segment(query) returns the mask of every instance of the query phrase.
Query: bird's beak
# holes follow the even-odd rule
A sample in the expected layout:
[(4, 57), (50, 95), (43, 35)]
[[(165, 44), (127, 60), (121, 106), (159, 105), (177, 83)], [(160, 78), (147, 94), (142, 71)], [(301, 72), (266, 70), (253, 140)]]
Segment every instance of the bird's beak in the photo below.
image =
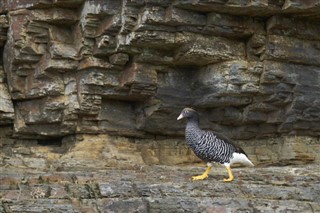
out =
[(182, 114), (181, 113), (177, 119), (178, 120), (182, 119), (183, 118), (184, 118)]

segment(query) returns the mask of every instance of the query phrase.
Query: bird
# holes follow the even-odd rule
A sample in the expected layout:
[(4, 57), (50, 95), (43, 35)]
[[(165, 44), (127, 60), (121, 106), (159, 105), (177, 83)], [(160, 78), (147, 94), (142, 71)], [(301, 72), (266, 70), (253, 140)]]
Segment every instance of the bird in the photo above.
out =
[(202, 175), (194, 176), (193, 175), (192, 180), (203, 180), (207, 178), (210, 171), (214, 163), (219, 163), (224, 165), (228, 173), (228, 178), (223, 179), (224, 182), (230, 182), (234, 180), (234, 177), (231, 170), (231, 165), (235, 163), (239, 163), (244, 164), (250, 166), (255, 166), (249, 159), (247, 155), (242, 148), (238, 146), (233, 143), (226, 137), (220, 134), (213, 131), (205, 130), (200, 129), (199, 124), (199, 116), (198, 112), (191, 108), (184, 108), (181, 112), (177, 119), (178, 120), (185, 118), (187, 119), (187, 122), (185, 130), (185, 139), (188, 146), (192, 149), (196, 156), (202, 160), (207, 163), (207, 168)]

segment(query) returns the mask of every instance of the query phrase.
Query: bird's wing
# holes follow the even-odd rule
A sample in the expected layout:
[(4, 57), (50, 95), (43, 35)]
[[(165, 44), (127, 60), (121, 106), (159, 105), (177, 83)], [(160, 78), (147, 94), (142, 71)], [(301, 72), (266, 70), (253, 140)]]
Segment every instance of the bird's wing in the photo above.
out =
[(216, 137), (222, 140), (226, 143), (230, 144), (235, 147), (237, 153), (242, 153), (246, 155), (247, 157), (247, 155), (242, 148), (232, 142), (230, 139), (223, 135), (223, 134), (212, 131), (207, 131), (210, 132), (215, 135), (216, 135)]

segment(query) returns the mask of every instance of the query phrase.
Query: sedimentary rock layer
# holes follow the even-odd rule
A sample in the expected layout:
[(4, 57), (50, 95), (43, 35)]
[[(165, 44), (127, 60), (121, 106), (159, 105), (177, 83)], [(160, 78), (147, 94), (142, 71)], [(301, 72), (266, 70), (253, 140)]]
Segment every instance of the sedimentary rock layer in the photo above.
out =
[(68, 212), (141, 212), (145, 213), (152, 212), (289, 212), (316, 212), (320, 211), (319, 200), (319, 186), (320, 176), (311, 165), (307, 167), (286, 167), (278, 168), (274, 167), (253, 169), (234, 169), (235, 181), (227, 184), (221, 181), (226, 174), (225, 168), (215, 167), (208, 179), (200, 183), (191, 181), (189, 176), (203, 172), (200, 168), (190, 167), (170, 167), (158, 166), (132, 167), (128, 169), (89, 171), (66, 171), (42, 173), (38, 174), (22, 170), (13, 174), (6, 170), (0, 176), (1, 185), (0, 193), (1, 197), (0, 208), (1, 212), (42, 212), (47, 211)]
[(4, 125), (5, 134), (23, 139), (56, 139), (60, 141), (67, 136), (81, 134), (107, 134), (144, 139), (164, 137), (170, 139), (183, 136), (184, 123), (175, 121), (182, 107), (191, 106), (200, 112), (201, 126), (221, 132), (234, 139), (247, 140), (292, 135), (318, 137), (320, 130), (320, 64), (319, 60), (320, 52), (320, 10), (318, 1), (170, 1), (107, 0), (95, 1), (76, 0), (70, 1), (1, 1), (0, 12), (0, 125)]

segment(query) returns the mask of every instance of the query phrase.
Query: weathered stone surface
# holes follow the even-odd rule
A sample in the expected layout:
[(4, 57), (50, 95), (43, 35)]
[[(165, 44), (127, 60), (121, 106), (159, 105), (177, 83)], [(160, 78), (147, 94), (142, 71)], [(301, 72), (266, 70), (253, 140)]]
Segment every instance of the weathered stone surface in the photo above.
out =
[[(91, 134), (74, 137), (67, 137), (48, 140), (15, 140), (7, 141), (1, 140), (2, 151), (0, 155), (3, 159), (0, 163), (0, 194), (1, 198), (0, 207), (6, 211), (23, 212), (28, 211), (37, 212), (50, 211), (53, 207), (55, 211), (68, 212), (94, 212), (123, 211), (128, 212), (136, 210), (143, 212), (165, 211), (172, 212), (179, 208), (190, 211), (212, 211), (224, 209), (228, 211), (271, 211), (275, 209), (280, 212), (295, 210), (303, 212), (316, 211), (320, 210), (318, 195), (319, 191), (320, 175), (316, 164), (297, 166), (238, 168), (232, 169), (236, 178), (233, 183), (220, 183), (226, 173), (225, 169), (220, 166), (215, 166), (207, 180), (199, 182), (192, 182), (189, 177), (202, 172), (203, 168), (181, 165), (192, 162), (200, 162), (184, 144), (184, 140), (170, 139), (131, 139), (116, 136)], [(278, 165), (305, 164), (306, 162), (319, 161), (319, 146), (316, 138), (294, 136), (285, 138), (244, 141), (238, 141), (256, 165)], [(13, 133), (7, 127), (5, 134), (1, 130), (0, 137), (5, 137)], [(149, 166), (145, 164), (164, 164), (172, 166)]]
[(268, 35), (265, 54), (264, 58), (268, 59), (300, 63), (319, 66), (318, 58), (320, 57), (320, 51), (319, 49), (320, 41), (299, 40), (295, 38), (284, 36)]
[(206, 15), (205, 15), (198, 13), (188, 11), (179, 9), (174, 7), (170, 7), (166, 10), (165, 19), (167, 24), (178, 26), (181, 25), (190, 25), (201, 26), (206, 24)]
[(293, 37), (310, 40), (318, 40), (320, 39), (319, 32), (320, 34), (320, 29), (319, 25), (317, 21), (309, 21), (307, 22), (303, 20), (297, 18), (291, 17), (291, 18), (280, 16), (273, 16), (268, 20), (267, 24), (267, 28), (268, 34), (284, 35), (288, 36)]
[[(182, 136), (183, 124), (177, 124), (173, 118), (184, 106), (197, 106), (201, 113), (210, 112), (215, 115), (222, 110), (224, 114), (203, 121), (205, 127), (220, 130), (239, 139), (261, 137), (258, 133), (262, 131), (263, 135), (296, 134), (317, 136), (317, 101), (318, 77), (319, 34), (317, 4), (312, 0), (308, 4), (298, 1), (273, 2), (267, 1), (178, 1), (172, 2), (149, 1), (145, 4), (141, 1), (54, 1), (51, 5), (47, 2), (36, 1), (31, 4), (24, 2), (11, 4), (3, 3), (0, 25), (2, 35), (8, 35), (3, 52), (3, 61), (5, 73), (4, 83), (8, 84), (10, 97), (5, 100), (13, 99), (16, 116), (2, 123), (15, 123), (14, 134), (29, 138), (31, 134), (36, 138), (48, 136), (61, 137), (67, 134), (75, 134), (84, 132), (99, 133), (111, 132), (115, 134), (138, 137), (146, 137), (157, 135)], [(123, 121), (106, 116), (110, 110), (120, 113), (116, 106), (127, 112)], [(304, 104), (301, 97), (306, 97), (311, 104), (301, 113), (299, 106)], [(236, 125), (235, 129), (251, 131), (236, 136), (231, 132), (234, 127), (229, 125)], [(303, 90), (314, 91), (309, 94)], [(44, 105), (51, 105), (49, 110)], [(260, 123), (261, 127), (253, 126)]]
[(9, 91), (6, 84), (5, 83), (4, 72), (2, 66), (0, 66), (0, 125), (3, 124), (10, 124), (13, 122), (14, 118), (14, 108), (11, 97), (10, 96)]
[(116, 53), (118, 54), (111, 55), (109, 58), (110, 63), (117, 65), (125, 65), (129, 60), (129, 56), (126, 54), (120, 53)]
[[(247, 1), (205, 0), (164, 1), (154, 0), (98, 0), (8, 1), (0, 0), (0, 167), (1, 171), (0, 202), (0, 212), (48, 212), (53, 210), (59, 212), (221, 212), (285, 212), (289, 211), (306, 212), (319, 212), (319, 174), (316, 169), (319, 163), (320, 105), (320, 53), (319, 2), (315, 0), (306, 1), (294, 0), (278, 1), (256, 0)], [(218, 174), (201, 183), (188, 181), (193, 172), (182, 164), (201, 162), (185, 144), (183, 139), (185, 123), (176, 121), (178, 115), (185, 106), (193, 107), (200, 112), (200, 127), (224, 133), (243, 148), (256, 165), (272, 166), (299, 165), (304, 166), (235, 169), (236, 181), (230, 185), (218, 183), (226, 173), (224, 169), (214, 169)], [(158, 167), (153, 164), (165, 164), (173, 167)]]
[(244, 43), (229, 40), (215, 37), (198, 37), (195, 41), (189, 42), (183, 45), (179, 48), (175, 50), (175, 54), (174, 59), (176, 64), (183, 65), (194, 65), (203, 66), (209, 64), (216, 63), (222, 61), (238, 59), (243, 59), (245, 51), (244, 50)]
[(128, 94), (128, 98), (132, 99), (132, 98), (137, 100), (142, 99), (146, 99), (149, 97), (155, 96), (156, 95), (157, 85), (157, 73), (154, 67), (137, 64), (133, 63), (130, 67), (127, 67), (123, 72), (121, 77), (120, 78), (120, 84), (122, 87), (129, 88)]
[(261, 0), (257, 1), (228, 1), (224, 0), (204, 1), (186, 1), (178, 0), (180, 1), (175, 1), (174, 6), (185, 9), (197, 11), (202, 12), (210, 12), (229, 13), (237, 15), (243, 15), (264, 16), (269, 16), (280, 12), (282, 8), (283, 2)]
[(289, 13), (296, 12), (303, 10), (304, 11), (300, 14), (299, 15), (303, 17), (318, 18), (320, 17), (319, 10), (319, 5), (317, 0), (308, 1), (308, 2), (303, 1), (299, 0), (286, 0), (282, 8), (285, 12)]
[(7, 37), (7, 30), (9, 26), (8, 20), (6, 16), (6, 15), (1, 14), (3, 15), (0, 15), (0, 47), (4, 46), (4, 42), (6, 41)]
[(17, 174), (5, 168), (1, 176), (1, 187), (0, 191), (2, 198), (0, 205), (6, 212), (41, 212), (54, 210), (61, 212), (174, 212), (214, 212), (218, 211), (231, 212), (252, 212), (256, 211), (285, 212), (289, 211), (308, 212), (316, 212), (320, 210), (318, 194), (319, 190), (319, 172), (313, 169), (315, 165), (301, 166), (290, 167), (250, 168), (233, 169), (236, 180), (232, 183), (221, 183), (221, 179), (226, 175), (226, 171), (217, 166), (206, 181), (193, 182), (189, 179), (193, 174), (202, 173), (201, 169), (189, 166), (172, 167), (160, 166), (146, 166), (138, 168), (113, 170), (107, 169), (96, 171), (51, 172), (44, 174), (35, 174), (29, 170), (21, 170)]
[[(110, 121), (106, 120), (103, 125), (106, 133), (97, 135), (90, 134), (80, 135), (76, 137), (53, 138), (49, 139), (27, 140), (14, 140), (4, 139), (12, 134), (12, 130), (3, 128), (4, 131), (0, 135), (3, 139), (1, 141), (2, 152), (0, 153), (3, 158), (0, 165), (10, 168), (28, 168), (32, 169), (37, 168), (44, 170), (50, 170), (54, 169), (61, 170), (86, 169), (87, 167), (99, 169), (107, 167), (126, 167), (134, 165), (151, 165), (155, 164), (170, 165), (178, 165), (201, 162), (185, 144), (184, 139), (169, 139), (165, 138), (149, 139), (127, 139), (125, 133), (135, 134), (141, 137), (142, 134), (131, 129), (124, 123), (120, 123), (115, 120)], [(289, 136), (269, 139), (241, 140), (234, 142), (238, 144), (243, 148), (255, 165), (286, 165), (303, 164), (315, 162), (319, 162), (319, 148), (317, 138)], [(275, 130), (267, 126), (262, 126), (260, 134), (269, 135)], [(249, 134), (250, 130), (235, 128), (233, 134)], [(116, 133), (121, 130), (124, 137), (112, 136), (111, 135)], [(234, 120), (230, 121), (225, 124), (236, 124)], [(87, 132), (94, 131), (89, 125)], [(231, 116), (231, 110), (224, 115)], [(240, 137), (247, 137), (243, 135)]]
[(247, 37), (251, 36), (255, 32), (257, 27), (258, 27), (258, 23), (255, 24), (253, 19), (250, 17), (236, 16), (218, 13), (211, 13), (207, 15), (207, 25), (204, 30), (205, 32), (216, 35), (220, 36), (231, 37)]

